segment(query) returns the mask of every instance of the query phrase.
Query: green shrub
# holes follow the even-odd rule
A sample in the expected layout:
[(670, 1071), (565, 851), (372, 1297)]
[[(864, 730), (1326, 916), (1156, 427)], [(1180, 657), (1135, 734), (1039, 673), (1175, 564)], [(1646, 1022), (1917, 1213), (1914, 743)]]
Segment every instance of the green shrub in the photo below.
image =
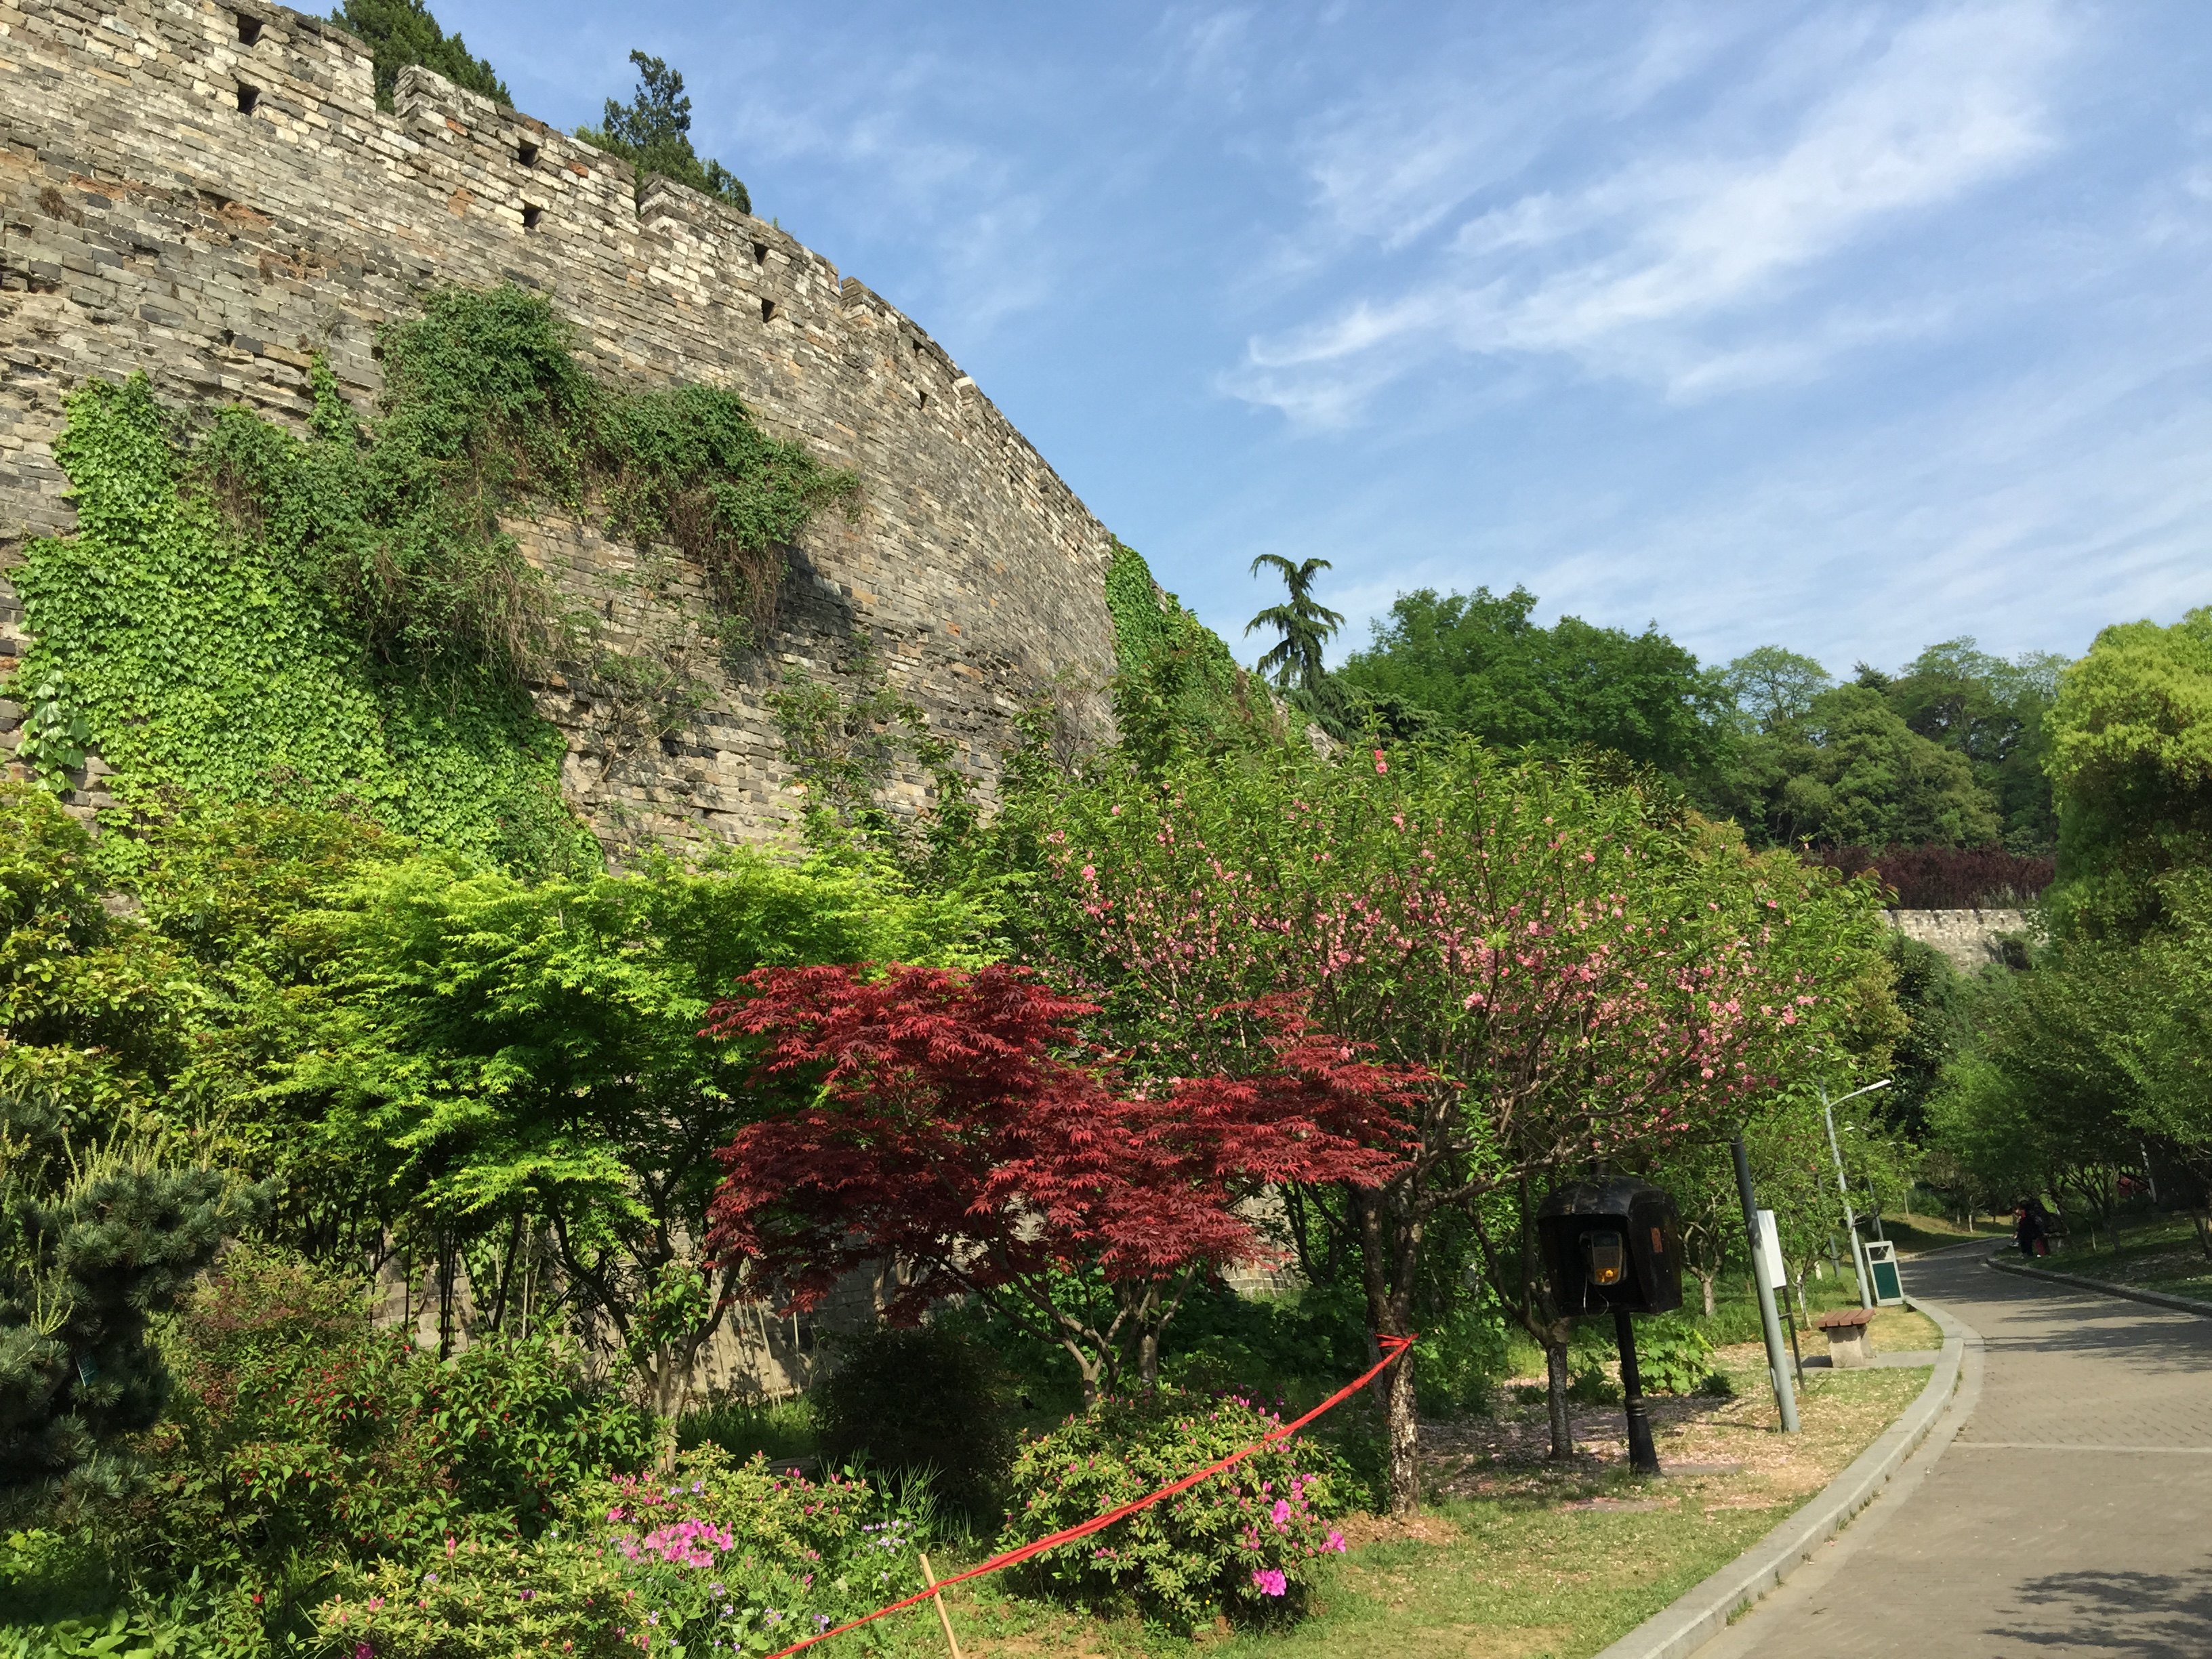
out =
[(812, 1393), (822, 1452), (833, 1466), (858, 1460), (902, 1478), (930, 1472), (933, 1491), (949, 1505), (978, 1520), (986, 1516), (994, 1503), (1012, 1450), (995, 1369), (983, 1348), (957, 1331), (935, 1327), (906, 1329), (878, 1327), (849, 1341), (836, 1369)]
[(497, 1659), (543, 1648), (580, 1656), (651, 1651), (764, 1650), (863, 1613), (922, 1586), (915, 1552), (926, 1540), (924, 1523), (885, 1486), (836, 1475), (818, 1483), (775, 1475), (761, 1458), (736, 1467), (714, 1447), (684, 1454), (668, 1475), (595, 1480), (574, 1493), (558, 1526), (536, 1540), (455, 1540), (408, 1562), (388, 1560), (350, 1571), (314, 1614), (317, 1635), (339, 1654), (365, 1644), (377, 1659)]
[(683, 1451), (712, 1444), (737, 1463), (759, 1453), (773, 1462), (793, 1461), (815, 1455), (820, 1447), (811, 1402), (801, 1398), (775, 1401), (720, 1398), (684, 1415), (678, 1428), (678, 1445)]
[[(1681, 1314), (1637, 1320), (1636, 1341), (1640, 1386), (1647, 1395), (1680, 1395), (1729, 1391), (1729, 1383), (1714, 1365), (1715, 1346), (1700, 1322)], [(1617, 1343), (1610, 1322), (1589, 1322), (1578, 1328), (1571, 1349), (1569, 1398), (1583, 1404), (1618, 1404), (1623, 1397), (1618, 1380)]]
[(1676, 1317), (1638, 1322), (1636, 1337), (1639, 1377), (1645, 1394), (1680, 1395), (1700, 1392), (1715, 1374), (1713, 1343), (1695, 1325)]
[(0, 1659), (167, 1659), (180, 1651), (187, 1632), (181, 1624), (149, 1607), (118, 1608), (104, 1619), (69, 1619), (34, 1625), (0, 1626)]
[[(1340, 1534), (1325, 1523), (1344, 1510), (1350, 1481), (1339, 1458), (1321, 1444), (1302, 1441), (1269, 1445), (1235, 1468), (1089, 1537), (1048, 1551), (1017, 1570), (1033, 1589), (1103, 1612), (1134, 1610), (1188, 1632), (1224, 1613), (1243, 1624), (1273, 1622), (1300, 1614), (1309, 1601), (1315, 1560), (1344, 1547)], [(1281, 1419), (1237, 1399), (1209, 1400), (1164, 1389), (1127, 1399), (1109, 1400), (1022, 1447), (1011, 1474), (1013, 1505), (1000, 1545), (1007, 1548), (1034, 1540), (1148, 1493), (1263, 1437)]]
[(1621, 1403), (1624, 1395), (1613, 1370), (1602, 1358), (1593, 1353), (1577, 1353), (1566, 1392), (1569, 1400), (1584, 1405), (1613, 1405)]
[(238, 1249), (169, 1327), (164, 1345), (179, 1385), (173, 1416), (148, 1438), (157, 1478), (127, 1508), (141, 1561), (164, 1565), (179, 1579), (198, 1566), (223, 1579), (270, 1583), (295, 1557), (407, 1558), (447, 1540), (532, 1537), (552, 1521), (571, 1491), (609, 1466), (636, 1468), (651, 1449), (651, 1427), (641, 1413), (586, 1383), (568, 1355), (545, 1341), (485, 1340), (447, 1363), (413, 1349), (402, 1333), (372, 1329), (360, 1285), (273, 1250)]

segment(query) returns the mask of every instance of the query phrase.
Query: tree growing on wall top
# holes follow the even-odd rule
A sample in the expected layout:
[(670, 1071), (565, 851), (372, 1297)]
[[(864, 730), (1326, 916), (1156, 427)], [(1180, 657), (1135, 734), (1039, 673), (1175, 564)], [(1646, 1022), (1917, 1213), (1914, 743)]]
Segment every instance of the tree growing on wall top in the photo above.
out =
[(690, 141), (691, 100), (684, 90), (683, 76), (660, 58), (634, 49), (629, 59), (640, 71), (635, 97), (627, 104), (607, 99), (600, 128), (579, 128), (578, 136), (596, 147), (629, 160), (635, 168), (640, 200), (651, 175), (663, 176), (723, 200), (744, 213), (753, 210), (746, 185), (718, 161), (699, 158)]
[(1342, 694), (1326, 668), (1323, 654), (1328, 641), (1341, 627), (1346, 618), (1315, 599), (1312, 587), (1319, 573), (1332, 568), (1330, 561), (1316, 557), (1295, 564), (1279, 555), (1264, 554), (1254, 558), (1249, 570), (1255, 577), (1264, 566), (1279, 574), (1286, 586), (1285, 600), (1261, 610), (1244, 627), (1247, 635), (1261, 628), (1274, 629), (1281, 637), (1260, 659), (1255, 667), (1261, 675), (1273, 678), (1279, 689), (1294, 693), (1306, 712), (1336, 735), (1342, 735), (1345, 709)]
[(417, 65), (429, 69), (459, 87), (512, 106), (512, 94), (489, 63), (469, 53), (459, 33), (447, 35), (421, 0), (345, 0), (331, 19), (358, 37), (371, 49), (378, 107), (391, 111), (398, 74), (404, 68)]

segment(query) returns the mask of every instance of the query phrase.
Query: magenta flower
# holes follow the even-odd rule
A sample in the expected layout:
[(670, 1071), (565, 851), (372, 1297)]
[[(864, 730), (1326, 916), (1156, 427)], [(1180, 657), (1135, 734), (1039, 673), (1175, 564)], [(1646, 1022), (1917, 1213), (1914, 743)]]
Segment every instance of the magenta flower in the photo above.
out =
[(1279, 1569), (1255, 1569), (1252, 1575), (1253, 1582), (1264, 1595), (1279, 1598), (1287, 1593), (1287, 1580), (1285, 1572)]
[(1324, 1550), (1340, 1553), (1345, 1552), (1347, 1547), (1341, 1531), (1333, 1528), (1328, 1533), (1322, 1547)]

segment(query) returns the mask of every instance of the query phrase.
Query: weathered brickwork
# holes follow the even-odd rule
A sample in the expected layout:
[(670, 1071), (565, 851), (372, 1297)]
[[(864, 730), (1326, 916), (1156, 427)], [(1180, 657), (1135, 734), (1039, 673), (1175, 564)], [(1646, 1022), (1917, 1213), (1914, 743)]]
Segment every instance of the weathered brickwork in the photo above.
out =
[(1930, 946), (1943, 954), (1958, 971), (1972, 975), (1992, 965), (2011, 965), (2008, 941), (2019, 941), (2030, 934), (2032, 924), (2028, 914), (2015, 908), (1991, 909), (1892, 909), (1887, 913), (1891, 925), (1907, 937)]
[[(570, 793), (610, 841), (771, 835), (788, 815), (776, 735), (761, 698), (784, 667), (834, 665), (860, 634), (988, 793), (1015, 711), (1049, 688), (1073, 733), (1101, 733), (1113, 642), (1103, 592), (1109, 534), (941, 349), (901, 313), (778, 229), (681, 186), (654, 181), (639, 205), (627, 164), (416, 69), (403, 75), (392, 115), (375, 109), (369, 61), (357, 40), (328, 23), (250, 0), (0, 0), (0, 562), (18, 559), (22, 538), (71, 527), (66, 483), (52, 458), (65, 392), (88, 378), (147, 370), (165, 402), (200, 410), (236, 400), (297, 422), (316, 352), (365, 409), (379, 389), (374, 330), (441, 285), (518, 283), (548, 295), (599, 374), (630, 385), (694, 380), (738, 390), (767, 428), (862, 478), (857, 520), (825, 514), (797, 548), (771, 647), (753, 655), (714, 650), (698, 573), (562, 521), (517, 526), (532, 556), (621, 633), (679, 653), (709, 694), (704, 708), (673, 735), (633, 729), (618, 701), (565, 679), (543, 687), (542, 706), (568, 733)], [(21, 611), (0, 592), (0, 654), (21, 650)]]

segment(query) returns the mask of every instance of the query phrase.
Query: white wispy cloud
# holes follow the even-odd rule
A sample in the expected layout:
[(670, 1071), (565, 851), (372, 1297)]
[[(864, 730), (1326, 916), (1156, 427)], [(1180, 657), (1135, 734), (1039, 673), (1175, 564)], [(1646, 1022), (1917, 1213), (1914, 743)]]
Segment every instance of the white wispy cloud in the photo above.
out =
[[(1319, 425), (1349, 421), (1377, 388), (1450, 354), (1551, 354), (1587, 371), (1650, 380), (1679, 398), (1812, 372), (1838, 350), (1929, 328), (1944, 309), (1923, 288), (1897, 309), (1861, 293), (1821, 292), (1824, 269), (1909, 216), (1941, 207), (2032, 164), (2054, 147), (2045, 88), (2069, 43), (2063, 21), (2042, 0), (1980, 0), (1873, 28), (1863, 15), (1820, 14), (1749, 51), (1723, 33), (1638, 41), (1593, 78), (1588, 63), (1517, 64), (1512, 88), (1463, 88), (1459, 104), (1380, 118), (1358, 111), (1331, 115), (1310, 167), (1316, 200), (1336, 224), (1366, 239), (1346, 258), (1419, 246), (1408, 272), (1310, 319), (1256, 337), (1224, 384), (1237, 395)], [(1664, 88), (1675, 104), (1692, 89), (1705, 95), (1696, 118), (1641, 123), (1633, 111)], [(1511, 186), (1529, 173), (1549, 175), (1542, 186)]]

